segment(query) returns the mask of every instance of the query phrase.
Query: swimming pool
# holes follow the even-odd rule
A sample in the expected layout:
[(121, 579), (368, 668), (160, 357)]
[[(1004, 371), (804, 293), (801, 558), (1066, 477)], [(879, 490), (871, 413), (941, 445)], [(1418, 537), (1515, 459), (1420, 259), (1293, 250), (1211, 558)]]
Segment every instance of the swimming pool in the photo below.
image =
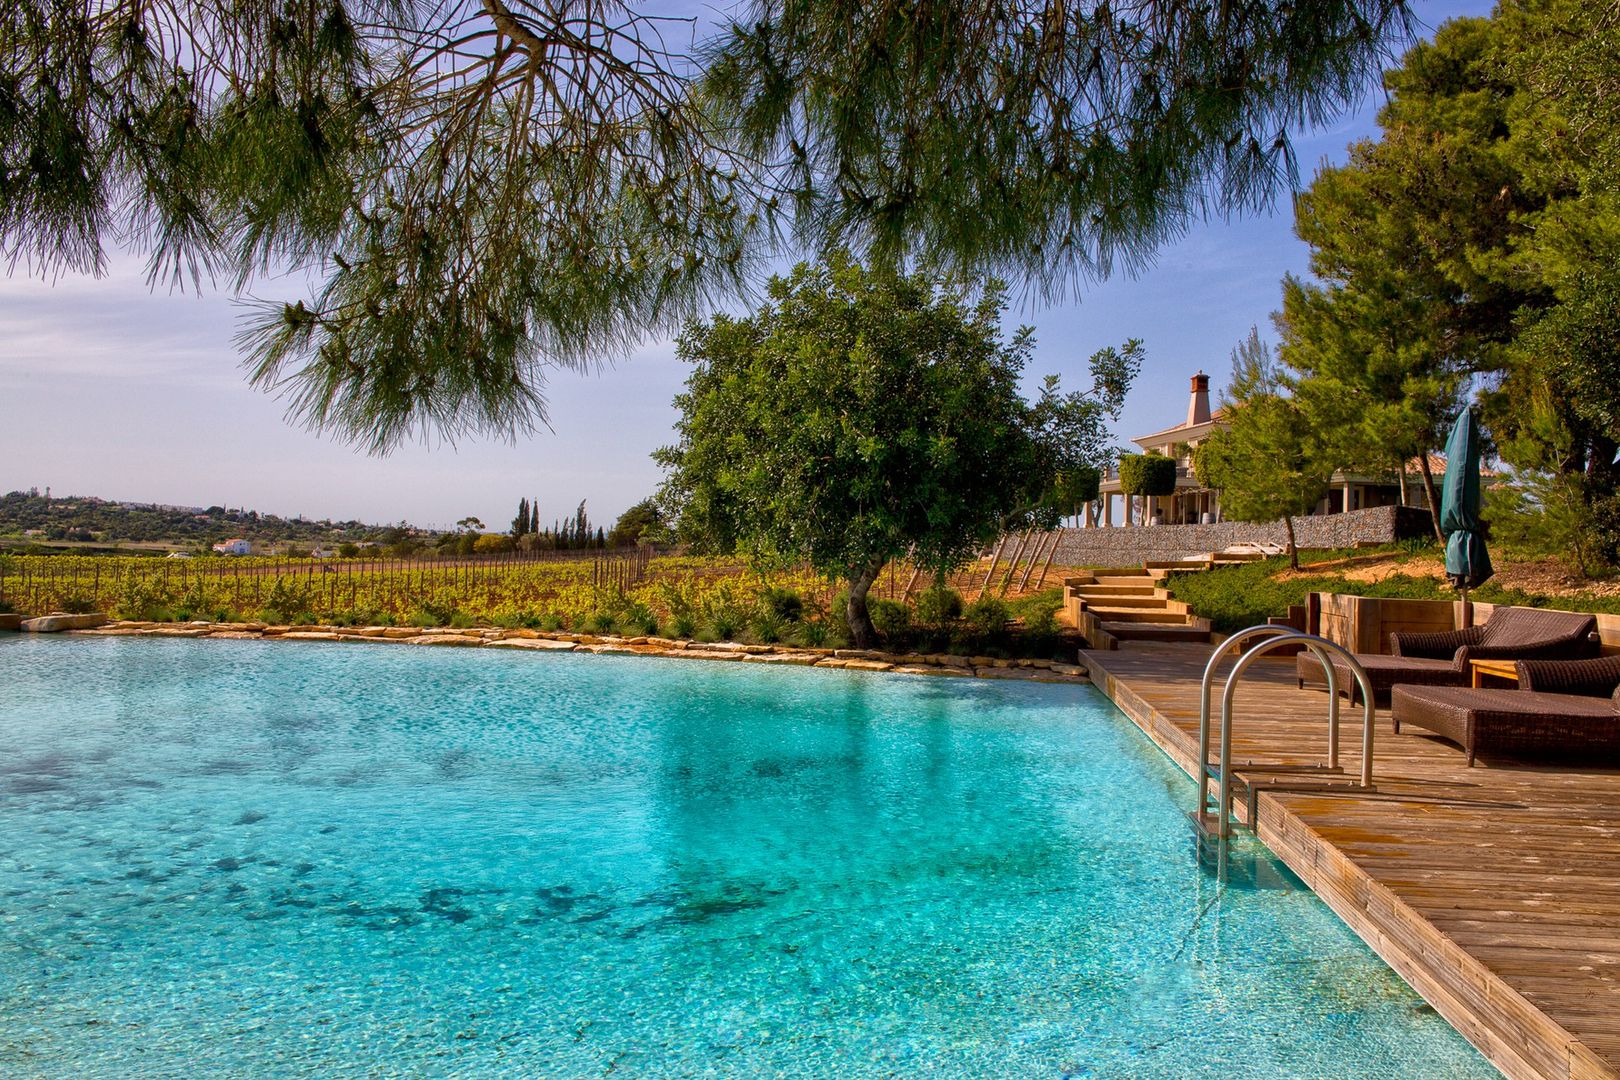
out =
[(1191, 783), (1094, 689), (648, 659), (381, 646), (21, 637), (0, 642), (0, 1076), (300, 1075), (1171, 1077), (1467, 1077), (1496, 1075), (1486, 1063), (1281, 866), (1264, 856), (1255, 885), (1221, 887), (1199, 869), (1187, 823)]

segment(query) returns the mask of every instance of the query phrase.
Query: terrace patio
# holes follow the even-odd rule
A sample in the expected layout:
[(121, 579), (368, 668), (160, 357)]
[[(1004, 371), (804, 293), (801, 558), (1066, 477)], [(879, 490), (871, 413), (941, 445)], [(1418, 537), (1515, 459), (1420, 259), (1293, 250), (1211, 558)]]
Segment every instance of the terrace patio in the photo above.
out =
[[(1457, 747), (1423, 735), (1391, 733), (1387, 710), (1380, 709), (1374, 753), (1376, 793), (1262, 793), (1258, 800), (1257, 835), (1361, 937), (1509, 1077), (1620, 1078), (1620, 769), (1530, 765), (1489, 758), (1470, 770)], [(1130, 642), (1117, 651), (1082, 653), (1096, 685), (1180, 766), (1196, 776), (1200, 680), (1210, 649), (1198, 645)], [(1233, 762), (1301, 763), (1318, 760), (1325, 743), (1326, 697), (1320, 690), (1298, 690), (1292, 659), (1260, 662), (1244, 679), (1236, 700)], [(1360, 768), (1359, 709), (1343, 712), (1343, 767), (1352, 776)]]

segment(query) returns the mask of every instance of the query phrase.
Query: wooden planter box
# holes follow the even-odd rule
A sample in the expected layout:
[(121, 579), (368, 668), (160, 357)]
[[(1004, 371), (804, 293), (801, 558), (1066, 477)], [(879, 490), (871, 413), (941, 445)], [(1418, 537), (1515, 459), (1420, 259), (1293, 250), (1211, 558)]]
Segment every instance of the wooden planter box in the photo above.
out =
[[(1306, 627), (1356, 653), (1389, 653), (1389, 634), (1396, 632), (1440, 632), (1453, 630), (1463, 625), (1463, 605), (1457, 601), (1381, 598), (1329, 593), (1310, 593), (1307, 602)], [(1598, 614), (1596, 618), (1604, 653), (1620, 653), (1620, 615)], [(1471, 617), (1474, 624), (1488, 621), (1496, 605), (1471, 602)]]

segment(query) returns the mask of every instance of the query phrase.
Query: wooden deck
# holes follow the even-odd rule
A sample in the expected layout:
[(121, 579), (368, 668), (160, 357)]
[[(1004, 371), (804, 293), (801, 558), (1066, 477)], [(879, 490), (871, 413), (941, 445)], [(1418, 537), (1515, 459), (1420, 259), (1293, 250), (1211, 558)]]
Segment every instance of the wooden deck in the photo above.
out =
[[(1620, 770), (1533, 766), (1486, 759), (1470, 770), (1459, 748), (1420, 733), (1395, 734), (1381, 708), (1373, 757), (1376, 793), (1262, 793), (1258, 805), (1258, 834), (1328, 905), (1508, 1077), (1620, 1078)], [(1209, 647), (1133, 642), (1119, 651), (1083, 653), (1095, 683), (1189, 774), (1196, 775), (1199, 684)], [(1291, 661), (1262, 661), (1246, 675), (1236, 699), (1233, 760), (1277, 763), (1321, 760), (1326, 748), (1326, 694), (1295, 688)], [(1359, 771), (1362, 712), (1346, 707), (1341, 720), (1341, 764), (1352, 777)]]

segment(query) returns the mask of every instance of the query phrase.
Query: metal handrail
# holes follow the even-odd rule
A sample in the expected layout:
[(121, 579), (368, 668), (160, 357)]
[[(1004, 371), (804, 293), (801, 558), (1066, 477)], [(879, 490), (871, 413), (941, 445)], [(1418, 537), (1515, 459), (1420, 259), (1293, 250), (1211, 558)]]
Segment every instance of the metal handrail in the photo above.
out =
[(1209, 764), (1208, 760), (1210, 685), (1219, 659), (1235, 645), (1257, 636), (1271, 636), (1245, 651), (1229, 674), (1223, 691), (1220, 742), (1217, 835), (1223, 838), (1228, 835), (1231, 779), (1231, 708), (1240, 675), (1260, 657), (1286, 645), (1298, 644), (1306, 647), (1324, 668), (1329, 690), (1329, 769), (1338, 769), (1338, 700), (1336, 674), (1329, 653), (1337, 653), (1344, 657), (1362, 693), (1364, 704), (1361, 787), (1371, 787), (1375, 713), (1371, 681), (1363, 666), (1348, 649), (1325, 638), (1286, 627), (1266, 625), (1247, 628), (1221, 644), (1207, 663), (1201, 690), (1200, 737), (1200, 798), (1197, 815), (1201, 825), (1208, 812)]
[[(1273, 624), (1257, 624), (1237, 631), (1216, 646), (1207, 663), (1201, 681), (1199, 736), (1200, 789), (1199, 812), (1201, 817), (1208, 802), (1211, 701), (1212, 682), (1219, 664), (1225, 656), (1246, 641), (1257, 636), (1282, 636), (1300, 632), (1292, 627)], [(1329, 768), (1337, 767), (1338, 700), (1335, 672), (1331, 664), (1324, 664), (1328, 684), (1330, 705), (1329, 720)]]

